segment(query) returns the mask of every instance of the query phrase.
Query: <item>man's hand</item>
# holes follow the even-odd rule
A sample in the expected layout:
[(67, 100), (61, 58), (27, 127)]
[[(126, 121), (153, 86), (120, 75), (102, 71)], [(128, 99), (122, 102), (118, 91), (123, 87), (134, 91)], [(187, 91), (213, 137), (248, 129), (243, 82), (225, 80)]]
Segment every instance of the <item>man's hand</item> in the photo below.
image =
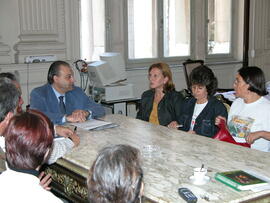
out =
[(74, 147), (77, 147), (79, 145), (80, 141), (80, 137), (77, 135), (75, 134), (77, 133), (74, 133), (70, 136), (68, 137), (73, 141), (74, 145)]
[(80, 110), (76, 110), (71, 113), (75, 116), (84, 116), (86, 119), (89, 115), (89, 112), (88, 111)]
[(80, 110), (77, 110), (73, 111), (71, 115), (67, 116), (66, 119), (69, 122), (85, 122), (87, 117), (89, 116), (89, 112), (88, 111)]
[(49, 186), (52, 181), (51, 176), (50, 174), (47, 174), (46, 177), (44, 172), (41, 172), (38, 178), (39, 178), (40, 182), (40, 184), (45, 190), (50, 191), (51, 189)]
[(73, 130), (69, 129), (68, 127), (60, 126), (55, 126), (55, 131), (56, 131), (55, 133), (60, 136), (65, 137), (69, 137), (74, 133)]
[(86, 120), (87, 119), (83, 116), (80, 116), (72, 114), (68, 116), (66, 116), (66, 120), (69, 122), (75, 123), (78, 122), (85, 122)]
[(67, 127), (61, 126), (57, 126), (55, 127), (57, 135), (62, 136), (66, 138), (70, 138), (74, 144), (74, 147), (78, 146), (80, 142), (80, 139), (78, 135), (74, 131)]

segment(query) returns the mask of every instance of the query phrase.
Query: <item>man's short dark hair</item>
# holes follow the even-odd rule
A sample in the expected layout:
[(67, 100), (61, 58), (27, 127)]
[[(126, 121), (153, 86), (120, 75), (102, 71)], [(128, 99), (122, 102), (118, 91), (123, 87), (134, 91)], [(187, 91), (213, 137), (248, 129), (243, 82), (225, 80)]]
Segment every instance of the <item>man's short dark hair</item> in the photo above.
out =
[(190, 74), (190, 84), (193, 85), (200, 85), (205, 86), (207, 90), (208, 96), (213, 96), (216, 92), (216, 91), (218, 84), (217, 79), (214, 74), (212, 70), (208, 67), (204, 65), (201, 65), (192, 70)]
[(100, 151), (90, 170), (88, 181), (88, 186), (89, 198), (90, 202), (97, 203), (133, 203), (137, 201), (139, 197), (141, 188), (142, 182), (143, 173), (140, 164), (139, 151), (135, 148), (128, 145), (114, 145), (112, 146), (106, 147)]
[(6, 115), (10, 112), (14, 112), (18, 104), (20, 93), (18, 89), (15, 86), (10, 79), (6, 78), (0, 78), (0, 122), (1, 122), (5, 119)]
[(259, 68), (255, 66), (250, 66), (248, 67), (243, 67), (238, 70), (239, 75), (243, 78), (243, 79), (249, 86), (248, 90), (249, 90), (256, 93), (261, 96), (263, 96), (267, 94), (266, 88), (265, 85), (265, 77), (263, 71)]
[(61, 65), (69, 67), (71, 66), (66, 62), (64, 61), (56, 61), (54, 62), (50, 65), (50, 66), (47, 77), (47, 81), (49, 84), (53, 84), (54, 81), (53, 78), (56, 74), (58, 77), (60, 69), (59, 68)]

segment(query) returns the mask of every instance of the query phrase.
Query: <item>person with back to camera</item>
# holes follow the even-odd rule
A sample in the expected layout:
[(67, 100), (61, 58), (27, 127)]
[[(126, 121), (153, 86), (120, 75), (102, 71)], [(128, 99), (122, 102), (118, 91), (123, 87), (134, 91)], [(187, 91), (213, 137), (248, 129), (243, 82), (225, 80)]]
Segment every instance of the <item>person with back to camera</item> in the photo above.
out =
[(22, 112), (22, 106), (24, 103), (24, 101), (22, 97), (22, 92), (20, 84), (18, 79), (13, 73), (7, 72), (3, 72), (1, 73), (0, 74), (0, 78), (6, 78), (10, 79), (15, 86), (18, 90), (20, 93), (20, 95), (18, 105), (16, 111), (17, 112), (19, 113)]
[[(250, 120), (251, 122), (250, 133), (247, 134), (245, 138), (237, 137), (233, 136), (236, 142), (246, 142), (251, 144), (251, 148), (267, 152), (269, 152), (270, 150), (270, 102), (263, 96), (267, 94), (265, 86), (265, 77), (263, 71), (257, 67), (254, 66), (250, 67), (243, 67), (238, 70), (234, 84), (235, 93), (237, 98), (233, 103), (230, 109), (228, 119), (227, 126), (231, 129), (238, 129), (235, 118), (244, 122)], [(226, 120), (226, 119), (222, 117), (218, 117), (216, 120), (216, 124), (218, 125), (221, 119)], [(230, 130), (231, 134), (234, 133)]]
[(115, 145), (103, 148), (99, 153), (90, 170), (88, 179), (87, 183), (88, 185), (88, 189), (89, 199), (91, 203), (136, 203), (139, 199), (141, 203), (141, 198), (143, 190), (143, 173), (140, 162), (139, 151), (135, 148), (128, 145)]
[[(48, 164), (51, 164), (57, 161), (57, 159), (61, 157), (68, 152), (74, 147), (78, 146), (80, 142), (80, 139), (78, 135), (72, 130), (67, 127), (58, 125), (54, 125), (55, 134), (59, 136), (65, 138), (63, 139), (54, 139), (53, 144), (53, 148), (51, 152), (50, 156), (48, 160)], [(20, 84), (18, 80), (14, 74), (9, 72), (3, 72), (1, 73), (0, 74), (0, 79), (2, 78), (6, 78), (11, 80), (11, 81), (15, 86), (19, 92), (20, 96), (19, 95), (19, 100), (17, 104), (16, 111), (13, 113), (21, 113), (22, 111), (22, 105), (24, 101), (22, 97), (22, 93)], [(5, 109), (12, 107), (8, 103), (9, 100), (13, 100), (16, 98), (15, 97), (11, 95), (12, 91), (12, 88), (8, 88), (10, 89), (6, 92), (2, 89), (2, 94), (0, 98), (0, 107), (2, 111), (6, 111)], [(0, 138), (0, 146), (2, 146), (1, 141), (1, 135)], [(7, 117), (7, 121), (8, 123), (8, 118), (11, 118), (9, 117), (11, 116)], [(0, 121), (0, 129), (1, 127), (1, 119)], [(8, 109), (13, 111), (15, 110), (13, 109)], [(0, 118), (2, 116), (1, 112), (0, 114)], [(5, 126), (2, 127), (5, 128)]]
[(20, 202), (37, 203), (35, 202), (43, 203), (47, 202), (54, 203), (63, 202), (40, 185), (40, 181), (38, 177), (39, 170), (42, 164), (46, 162), (52, 147), (54, 129), (52, 124), (48, 118), (43, 114), (36, 111), (35, 112), (31, 111), (15, 115), (10, 121), (4, 132), (6, 153), (6, 160), (8, 167), (0, 176), (0, 185), (1, 197), (0, 195), (1, 202)]
[[(5, 138), (3, 133), (8, 125), (12, 117), (17, 114), (18, 107), (20, 104), (20, 99), (21, 93), (19, 90), (18, 86), (15, 86), (14, 81), (9, 79), (6, 74), (0, 73), (0, 93), (1, 91), (0, 98), (0, 145), (1, 151), (5, 152)], [(53, 163), (59, 158), (69, 151), (70, 151), (73, 146), (77, 146), (79, 143), (79, 137), (73, 131), (69, 129), (62, 126), (55, 127), (56, 133), (62, 136), (69, 136), (72, 140), (72, 141), (67, 138), (63, 139), (58, 139), (53, 141), (53, 147), (50, 154), (48, 161), (49, 164)], [(45, 175), (44, 172), (41, 172), (39, 177), (40, 179), (40, 184), (47, 190), (51, 189), (47, 186), (51, 183), (50, 174)], [(69, 135), (71, 131), (72, 135)]]
[(141, 103), (137, 114), (137, 118), (145, 121), (149, 121), (150, 123), (159, 124), (165, 126), (169, 125), (172, 121), (176, 121), (177, 117), (178, 117), (177, 113), (180, 112), (181, 105), (183, 98), (180, 93), (175, 91), (175, 86), (172, 80), (172, 74), (170, 69), (168, 65), (164, 63), (157, 63), (152, 65), (151, 65), (148, 71), (148, 77), (150, 84), (150, 89), (144, 92), (141, 97)]
[(217, 79), (211, 69), (206, 66), (202, 65), (193, 69), (190, 75), (190, 81), (192, 93), (193, 97), (185, 99), (182, 105), (182, 111), (176, 122), (170, 123), (169, 127), (173, 128), (177, 128), (177, 126), (182, 125), (178, 129), (186, 131), (208, 137), (212, 137), (218, 132), (218, 128), (215, 124), (215, 120), (217, 116), (222, 116), (227, 118), (227, 110), (223, 103), (217, 99), (214, 95), (216, 91), (217, 87)]
[(40, 87), (36, 88), (31, 92), (30, 99), (30, 109), (36, 109), (46, 114), (51, 120), (55, 124), (62, 124), (66, 122), (83, 122), (90, 118), (94, 118), (101, 117), (105, 115), (105, 110), (101, 105), (96, 103), (92, 100), (84, 93), (82, 89), (74, 85), (75, 80), (73, 71), (69, 64), (63, 61), (56, 61), (51, 64), (49, 69), (47, 79), (48, 83)]
[(1, 78), (0, 76), (0, 93), (1, 91), (0, 98), (0, 147), (4, 152), (5, 150), (5, 137), (4, 139), (3, 133), (7, 126), (10, 120), (16, 112), (14, 111), (17, 109), (19, 102), (20, 95), (21, 95), (19, 91), (11, 80), (7, 78)]

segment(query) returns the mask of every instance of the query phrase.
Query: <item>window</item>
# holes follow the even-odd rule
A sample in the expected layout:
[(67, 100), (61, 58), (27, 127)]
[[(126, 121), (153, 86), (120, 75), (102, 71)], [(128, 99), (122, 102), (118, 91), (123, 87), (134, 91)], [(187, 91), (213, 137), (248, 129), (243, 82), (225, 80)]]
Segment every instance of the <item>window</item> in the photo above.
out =
[(151, 63), (161, 60), (171, 64), (178, 64), (189, 58), (194, 59), (201, 59), (208, 60), (212, 62), (231, 61), (236, 59), (241, 60), (243, 48), (242, 38), (243, 26), (243, 16), (244, 0), (235, 1), (229, 0), (126, 0), (122, 1), (100, 0), (81, 0), (81, 55), (82, 59), (91, 60), (99, 60), (99, 54), (106, 51), (121, 52), (125, 58), (127, 68), (147, 66)]
[(163, 39), (164, 47), (164, 57), (179, 56), (190, 56), (190, 0), (164, 0), (163, 9), (163, 17), (164, 27), (163, 25), (164, 33), (164, 41)]
[(81, 58), (87, 61), (99, 60), (99, 55), (105, 51), (105, 0), (81, 0), (80, 24), (80, 52)]
[[(158, 0), (128, 0), (127, 9), (128, 7), (128, 58), (130, 59), (153, 58), (181, 56), (186, 56), (190, 55), (190, 0), (164, 0), (161, 6)], [(159, 13), (159, 7), (163, 6), (163, 11)], [(163, 42), (160, 41), (163, 35)], [(163, 52), (159, 47), (163, 47)]]
[[(126, 58), (127, 66), (134, 67), (134, 64), (148, 64), (160, 60), (170, 63), (175, 63), (179, 64), (179, 61), (189, 58), (196, 59), (194, 58), (214, 61), (233, 60), (241, 55), (238, 51), (243, 50), (241, 42), (241, 37), (237, 31), (241, 31), (241, 26), (244, 1), (220, 0), (202, 0), (198, 1), (188, 0), (127, 0), (126, 9), (126, 30), (125, 43), (127, 43), (126, 52), (128, 52)], [(232, 10), (235, 9), (234, 16)]]
[(157, 9), (156, 0), (128, 0), (128, 43), (129, 47), (128, 52), (128, 56), (130, 59), (149, 58), (157, 58), (157, 32), (158, 34), (157, 25)]
[(231, 21), (232, 17), (231, 6), (231, 0), (208, 0), (208, 20), (207, 18), (208, 26), (208, 44), (207, 42), (208, 48), (208, 53), (209, 55), (214, 54), (228, 54), (230, 53), (231, 43)]

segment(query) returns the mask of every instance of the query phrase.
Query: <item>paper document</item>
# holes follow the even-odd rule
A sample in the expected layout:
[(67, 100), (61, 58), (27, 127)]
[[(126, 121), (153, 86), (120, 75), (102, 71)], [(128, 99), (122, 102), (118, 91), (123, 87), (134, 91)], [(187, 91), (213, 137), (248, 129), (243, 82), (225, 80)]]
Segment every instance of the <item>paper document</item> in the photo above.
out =
[(244, 170), (254, 176), (259, 178), (269, 183), (266, 185), (260, 186), (253, 188), (250, 189), (254, 192), (257, 192), (265, 190), (269, 190), (270, 188), (270, 177), (265, 176), (261, 174), (258, 174), (258, 173), (251, 170)]
[(98, 129), (99, 130), (103, 129), (110, 128), (118, 126), (118, 125), (113, 123), (100, 120), (92, 119), (90, 120), (88, 120), (82, 123), (75, 123), (71, 124), (73, 125), (86, 130)]

